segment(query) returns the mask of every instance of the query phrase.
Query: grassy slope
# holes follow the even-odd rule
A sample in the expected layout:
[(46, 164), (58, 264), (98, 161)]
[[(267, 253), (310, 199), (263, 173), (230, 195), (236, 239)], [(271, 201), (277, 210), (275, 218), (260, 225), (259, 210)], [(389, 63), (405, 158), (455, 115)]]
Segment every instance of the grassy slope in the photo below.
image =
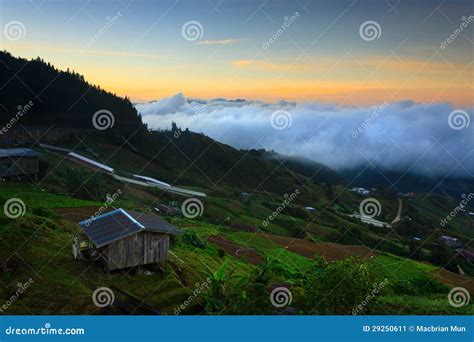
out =
[[(15, 292), (17, 284), (33, 277), (35, 284), (9, 309), (8, 313), (26, 313), (23, 303), (30, 308), (37, 308), (37, 313), (70, 313), (74, 312), (89, 313), (98, 311), (90, 301), (91, 292), (98, 286), (118, 286), (145, 300), (147, 304), (171, 312), (191, 294), (197, 282), (201, 284), (207, 274), (203, 263), (216, 270), (223, 262), (222, 252), (210, 243), (202, 250), (182, 243), (174, 243), (172, 247), (171, 265), (166, 275), (132, 276), (118, 272), (107, 275), (99, 265), (86, 265), (73, 259), (71, 255), (72, 233), (78, 230), (77, 226), (55, 217), (41, 218), (34, 214), (36, 208), (100, 206), (104, 202), (77, 199), (77, 193), (65, 190), (68, 170), (79, 170), (88, 178), (93, 178), (92, 172), (56, 155), (45, 153), (44, 159), (49, 166), (44, 175), (48, 174), (41, 189), (22, 183), (1, 183), (0, 195), (4, 200), (13, 197), (21, 198), (27, 206), (27, 216), (21, 219), (4, 221), (1, 229), (12, 228), (20, 231), (29, 225), (29, 242), (15, 253), (15, 257), (0, 276), (1, 283), (0, 292), (5, 301)], [(252, 194), (248, 204), (243, 204), (239, 197), (239, 189), (232, 189), (224, 185), (220, 191), (215, 190), (204, 200), (205, 212), (199, 221), (176, 218), (171, 221), (186, 230), (192, 230), (204, 239), (211, 235), (222, 234), (232, 241), (255, 249), (262, 256), (276, 260), (280, 270), (273, 275), (275, 282), (298, 282), (298, 278), (311, 266), (311, 260), (282, 248), (254, 234), (229, 230), (228, 223), (235, 223), (251, 225), (274, 234), (335, 242), (351, 228), (377, 240), (385, 239), (387, 235), (344, 215), (356, 211), (361, 198), (338, 187), (333, 187), (331, 194), (311, 183), (303, 185), (292, 179), (302, 193), (295, 201), (293, 214), (282, 213), (265, 228), (261, 223), (282, 203), (282, 196), (259, 189)], [(387, 254), (382, 254), (373, 260), (379, 267), (379, 275), (390, 279), (389, 289), (380, 300), (378, 313), (451, 313), (466, 313), (470, 308), (453, 309), (446, 304), (446, 288), (438, 288), (436, 293), (427, 297), (418, 290), (426, 285), (430, 271), (437, 268), (425, 264)], [(127, 208), (145, 210), (158, 201), (183, 200), (177, 196), (127, 186), (111, 181), (107, 177), (106, 183), (110, 185), (110, 191), (120, 188), (125, 192), (114, 205)], [(122, 149), (115, 154), (107, 146), (102, 149), (95, 147), (101, 155), (113, 155), (109, 163), (112, 167), (122, 166), (119, 161), (127, 160), (126, 171), (140, 173), (160, 178), (161, 168), (155, 161), (145, 166), (144, 158)], [(417, 215), (434, 222), (443, 211), (449, 211), (451, 203), (436, 202), (439, 208), (433, 212), (433, 203), (414, 198)], [(384, 219), (389, 220), (396, 215), (397, 202), (381, 193), (374, 193), (375, 197), (380, 199), (385, 215)], [(255, 267), (244, 260), (225, 255), (237, 274), (249, 274)], [(308, 204), (318, 209), (315, 214), (306, 212), (301, 208)], [(191, 313), (199, 310), (198, 301), (189, 307)], [(399, 236), (388, 236), (392, 243), (398, 243)], [(182, 268), (182, 277), (173, 271), (175, 267)], [(417, 308), (404, 308), (407, 303), (411, 305), (420, 304)], [(462, 226), (462, 222), (456, 218), (457, 225)], [(60, 168), (51, 167), (60, 163)]]
[[(167, 275), (136, 276), (117, 272), (107, 275), (99, 265), (87, 265), (73, 259), (71, 253), (72, 233), (78, 229), (75, 225), (64, 220), (41, 218), (29, 212), (38, 206), (54, 208), (59, 206), (68, 207), (96, 205), (94, 202), (72, 199), (43, 192), (36, 192), (32, 196), (30, 187), (16, 184), (2, 188), (10, 195), (23, 195), (29, 208), (25, 217), (15, 220), (7, 220), (5, 224), (21, 230), (24, 224), (32, 225), (33, 233), (29, 235), (29, 241), (16, 251), (16, 259), (0, 277), (4, 286), (1, 290), (2, 297), (6, 300), (15, 291), (18, 282), (24, 282), (32, 276), (35, 284), (17, 301), (9, 308), (8, 313), (27, 313), (26, 306), (34, 313), (93, 313), (98, 311), (90, 302), (90, 295), (97, 286), (116, 286), (126, 290), (145, 300), (147, 304), (157, 307), (170, 313), (191, 294), (197, 283), (202, 283), (207, 275), (203, 263), (216, 270), (222, 263), (224, 259), (215, 246), (209, 243), (203, 250), (180, 243), (173, 243), (171, 262), (182, 270), (183, 277), (178, 277), (170, 264)], [(417, 284), (426, 280), (427, 275), (436, 268), (432, 266), (390, 255), (382, 254), (373, 261), (380, 266), (380, 276), (390, 278), (390, 289), (379, 301), (378, 313), (395, 313), (400, 310), (407, 313), (466, 313), (465, 309), (456, 310), (446, 305), (446, 294), (431, 295), (427, 298), (421, 293), (417, 293)], [(274, 275), (274, 281), (299, 281), (290, 279), (293, 274), (296, 278), (311, 266), (311, 260), (281, 248), (252, 233), (234, 232), (223, 226), (177, 218), (172, 221), (183, 229), (194, 231), (204, 239), (211, 235), (222, 234), (239, 244), (250, 246), (263, 256), (276, 260), (284, 273)], [(235, 274), (249, 274), (254, 266), (243, 260), (227, 255), (231, 269), (235, 269)], [(420, 304), (418, 308), (405, 309), (406, 304)], [(197, 300), (188, 310), (199, 310)], [(402, 294), (407, 288), (412, 289), (413, 293)], [(404, 286), (407, 282), (412, 283), (411, 287)]]

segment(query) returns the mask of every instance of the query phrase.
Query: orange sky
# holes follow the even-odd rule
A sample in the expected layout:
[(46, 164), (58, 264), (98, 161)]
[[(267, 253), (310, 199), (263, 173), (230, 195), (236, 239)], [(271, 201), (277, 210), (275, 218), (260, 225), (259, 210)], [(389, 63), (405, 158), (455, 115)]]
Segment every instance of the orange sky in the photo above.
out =
[[(71, 69), (84, 75), (87, 80), (119, 95), (129, 97), (134, 101), (155, 100), (181, 92), (189, 97), (210, 98), (222, 97), (256, 99), (270, 101), (329, 101), (349, 105), (377, 104), (387, 101), (410, 100), (427, 103), (445, 101), (457, 106), (472, 106), (474, 75), (472, 36), (474, 23), (467, 23), (449, 44), (445, 39), (452, 37), (472, 7), (470, 1), (442, 2), (431, 0), (396, 4), (396, 11), (385, 1), (356, 1), (348, 0), (302, 3), (290, 1), (268, 1), (260, 5), (251, 1), (222, 2), (216, 5), (209, 1), (183, 0), (179, 1), (133, 1), (128, 4), (118, 2), (88, 1), (81, 5), (75, 1), (31, 2), (7, 2), (2, 8), (2, 22), (17, 25), (11, 34), (20, 33), (19, 37), (8, 38), (5, 30), (0, 46), (14, 55), (29, 58), (40, 57), (61, 69)], [(361, 27), (375, 20), (377, 36), (372, 39), (363, 36)], [(198, 37), (187, 37), (184, 29), (190, 23), (194, 23)]]
[(472, 106), (474, 69), (473, 64), (449, 63), (441, 59), (427, 60), (370, 55), (362, 56), (346, 56), (337, 60), (318, 57), (307, 57), (301, 60), (281, 59), (272, 60), (258, 59), (242, 59), (214, 60), (214, 63), (184, 60), (179, 56), (162, 54), (150, 54), (139, 52), (124, 52), (109, 50), (83, 50), (72, 48), (58, 48), (45, 45), (17, 44), (6, 44), (13, 54), (32, 59), (38, 55), (62, 69), (70, 68), (84, 75), (87, 80), (119, 95), (130, 97), (133, 101), (140, 102), (158, 99), (182, 92), (188, 97), (211, 98), (218, 97), (256, 99), (268, 101), (286, 100), (295, 101), (328, 101), (346, 105), (362, 105), (410, 99), (419, 102), (450, 102), (458, 106)]

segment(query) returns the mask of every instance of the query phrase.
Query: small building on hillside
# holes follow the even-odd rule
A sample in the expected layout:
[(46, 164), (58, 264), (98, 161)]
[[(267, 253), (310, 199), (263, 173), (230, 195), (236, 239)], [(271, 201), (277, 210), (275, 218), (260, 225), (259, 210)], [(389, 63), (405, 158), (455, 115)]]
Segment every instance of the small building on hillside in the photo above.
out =
[(39, 171), (39, 158), (41, 155), (40, 153), (31, 149), (25, 148), (15, 148), (13, 149), (0, 149), (0, 178), (7, 177), (20, 177), (24, 176), (33, 177), (36, 179), (36, 177)]
[(470, 263), (474, 262), (474, 251), (470, 249), (463, 248), (457, 249), (456, 250), (457, 254), (467, 260)]
[(181, 214), (181, 210), (175, 206), (162, 204), (160, 202), (155, 209), (155, 210), (162, 215), (169, 216), (177, 216)]
[(180, 235), (182, 231), (155, 215), (141, 213), (129, 210), (117, 209), (105, 214), (79, 222), (82, 232), (74, 235), (73, 254), (76, 259), (89, 260), (102, 259), (105, 263), (108, 271), (150, 264), (157, 264), (168, 260), (170, 240), (170, 235)]
[(67, 155), (68, 159), (69, 159), (78, 163), (95, 171), (110, 174), (114, 173), (114, 169), (106, 165), (86, 157), (77, 153), (73, 152), (69, 152)]
[(360, 195), (369, 195), (370, 193), (370, 191), (364, 188), (360, 187), (355, 187), (351, 189), (351, 191), (356, 193)]
[(13, 127), (3, 134), (2, 135), (0, 141), (6, 144), (39, 143), (37, 142), (46, 143), (56, 143), (60, 141), (70, 141), (75, 136), (80, 136), (87, 132), (94, 132), (95, 130), (74, 129), (58, 127), (53, 127), (49, 126), (31, 126)]
[(439, 237), (439, 240), (445, 243), (447, 246), (452, 247), (456, 247), (460, 246), (460, 244), (457, 238), (452, 237), (443, 235), (444, 236)]
[(257, 228), (254, 226), (245, 224), (233, 223), (229, 225), (229, 228), (234, 230), (248, 232), (257, 232)]

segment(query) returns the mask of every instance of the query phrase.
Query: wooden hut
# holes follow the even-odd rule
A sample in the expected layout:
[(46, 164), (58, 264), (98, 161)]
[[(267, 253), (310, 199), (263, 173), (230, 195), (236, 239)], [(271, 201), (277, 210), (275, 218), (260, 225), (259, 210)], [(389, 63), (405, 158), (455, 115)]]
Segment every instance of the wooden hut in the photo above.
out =
[(131, 267), (164, 262), (168, 259), (170, 240), (170, 235), (182, 234), (182, 231), (155, 215), (140, 213), (130, 210), (118, 209), (78, 223), (83, 232), (74, 235), (73, 254), (76, 259), (103, 259), (109, 271)]
[(56, 143), (60, 141), (70, 141), (75, 136), (80, 136), (88, 132), (96, 132), (96, 130), (73, 129), (47, 126), (24, 126), (16, 128), (12, 128), (0, 135), (0, 141), (6, 144), (39, 143), (37, 142), (48, 143)]
[(15, 148), (13, 149), (0, 149), (0, 177), (13, 177), (32, 176), (36, 177), (39, 170), (39, 158), (41, 155), (40, 153), (28, 148)]
[(167, 216), (177, 216), (181, 214), (181, 210), (175, 206), (162, 204), (158, 204), (155, 210), (161, 214)]

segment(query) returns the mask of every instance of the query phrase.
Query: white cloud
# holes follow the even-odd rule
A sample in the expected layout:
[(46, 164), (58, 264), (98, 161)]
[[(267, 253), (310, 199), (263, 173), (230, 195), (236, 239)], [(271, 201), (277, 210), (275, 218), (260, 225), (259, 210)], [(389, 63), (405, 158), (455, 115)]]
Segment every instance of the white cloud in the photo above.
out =
[[(260, 148), (273, 149), (284, 154), (304, 156), (323, 163), (337, 170), (366, 165), (369, 161), (379, 168), (399, 171), (409, 169), (414, 172), (437, 176), (471, 176), (474, 172), (474, 122), (464, 129), (454, 131), (448, 124), (448, 116), (455, 108), (446, 103), (428, 104), (420, 104), (407, 101), (372, 107), (342, 107), (317, 103), (296, 104), (285, 102), (272, 104), (256, 101), (236, 100), (238, 101), (216, 100), (207, 101), (186, 99), (181, 93), (156, 102), (136, 105), (137, 109), (150, 128), (169, 128), (173, 120), (182, 128), (188, 127), (191, 131), (201, 132), (221, 142), (240, 148)], [(290, 113), (292, 123), (290, 127), (282, 130), (275, 130), (270, 123), (272, 113), (278, 110), (284, 110)], [(465, 109), (474, 121), (473, 109)], [(363, 129), (357, 134), (358, 126)]]

